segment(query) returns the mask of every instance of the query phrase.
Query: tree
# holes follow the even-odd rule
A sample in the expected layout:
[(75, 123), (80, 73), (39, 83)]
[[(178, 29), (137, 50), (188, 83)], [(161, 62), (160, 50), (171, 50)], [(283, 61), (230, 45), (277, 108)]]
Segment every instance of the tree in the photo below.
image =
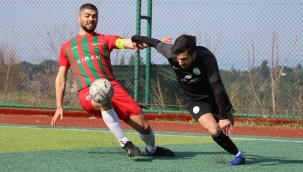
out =
[(298, 65), (297, 63), (296, 69), (301, 70), (302, 69), (302, 65), (299, 63)]
[(269, 77), (269, 72), (268, 61), (266, 60), (264, 60), (261, 65), (260, 67), (260, 71), (263, 78), (265, 78)]
[(269, 68), (269, 70), (271, 78), (272, 99), (272, 106), (273, 114), (275, 114), (277, 113), (278, 105), (278, 89), (281, 75), (288, 59), (290, 58), (290, 56), (296, 45), (297, 39), (297, 37), (296, 37), (293, 45), (290, 50), (290, 51), (286, 57), (285, 58), (284, 63), (280, 68), (279, 65), (279, 59), (280, 61), (279, 51), (278, 34), (274, 31), (272, 38), (272, 43), (271, 56), (271, 65)]
[(248, 71), (250, 82), (251, 87), (255, 97), (261, 109), (262, 113), (264, 113), (263, 103), (261, 101), (256, 91), (253, 80), (252, 73), (252, 69), (254, 68), (255, 56), (255, 47), (253, 41), (252, 43), (252, 51), (248, 50)]
[[(271, 80), (271, 92), (272, 108), (272, 112), (273, 114), (277, 114), (278, 108), (278, 100), (279, 94), (278, 90), (279, 86), (280, 78), (282, 74), (283, 70), (286, 65), (287, 61), (290, 57), (296, 45), (297, 41), (297, 37), (296, 35), (295, 40), (290, 50), (290, 51), (287, 55), (284, 60), (284, 63), (281, 67), (279, 64), (280, 59), (278, 38), (278, 34), (274, 31), (272, 36), (271, 45), (271, 52), (269, 56), (265, 51), (265, 54), (268, 62), (270, 64), (268, 68)], [(255, 57), (255, 50), (254, 43), (252, 43), (252, 51), (248, 51), (248, 69), (250, 80), (253, 90), (254, 94), (257, 99), (259, 104), (262, 108), (263, 110), (263, 106), (255, 90), (252, 78), (251, 72), (253, 65)], [(264, 68), (265, 71), (265, 66), (267, 66), (267, 64), (264, 60), (262, 64)], [(251, 58), (252, 56), (252, 60), (251, 62)]]
[(0, 85), (3, 90), (13, 90), (17, 85), (19, 81), (19, 70), (20, 70), (17, 60), (16, 54), (14, 50), (10, 47), (7, 45), (0, 47), (0, 77), (2, 78), (1, 81)]

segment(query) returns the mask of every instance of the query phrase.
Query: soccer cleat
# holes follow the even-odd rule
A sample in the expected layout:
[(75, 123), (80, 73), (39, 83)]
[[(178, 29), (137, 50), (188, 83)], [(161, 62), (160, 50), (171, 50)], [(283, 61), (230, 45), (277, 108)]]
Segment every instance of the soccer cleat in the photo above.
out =
[(171, 150), (170, 150), (166, 148), (157, 146), (157, 147), (154, 153), (150, 153), (147, 149), (146, 147), (145, 149), (148, 155), (155, 156), (166, 156), (175, 157), (174, 151), (173, 153)]
[(131, 141), (127, 141), (124, 146), (123, 148), (122, 146), (123, 151), (130, 157), (133, 157), (138, 155), (142, 153), (141, 152), (139, 148), (134, 145)]
[(238, 151), (240, 152), (235, 156), (234, 160), (227, 162), (227, 165), (232, 166), (241, 165), (245, 164), (245, 157), (242, 151)]

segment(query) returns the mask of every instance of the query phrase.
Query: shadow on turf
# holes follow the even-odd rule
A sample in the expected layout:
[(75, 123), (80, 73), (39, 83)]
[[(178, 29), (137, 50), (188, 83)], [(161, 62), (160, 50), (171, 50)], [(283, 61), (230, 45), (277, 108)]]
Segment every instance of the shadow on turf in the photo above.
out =
[(258, 164), (266, 166), (271, 165), (288, 164), (303, 164), (303, 160), (295, 160), (285, 159), (285, 157), (271, 157), (267, 156), (251, 155), (246, 155), (246, 164)]
[[(193, 152), (175, 151), (176, 157), (164, 157), (152, 156), (148, 155), (144, 150), (141, 154), (135, 157), (132, 157), (134, 161), (141, 162), (151, 162), (151, 161), (160, 159), (163, 160), (171, 160), (186, 159), (190, 159), (193, 157), (201, 155), (210, 156), (210, 158), (213, 158), (214, 162), (218, 164), (224, 164), (227, 162), (226, 155), (230, 155), (220, 151), (216, 152), (205, 152), (201, 151)], [(276, 157), (264, 156), (248, 154), (244, 154), (246, 155), (246, 165), (251, 164), (258, 164), (266, 166), (270, 165), (289, 164), (303, 164), (303, 160), (297, 160), (285, 159), (285, 157)], [(114, 148), (110, 148), (106, 149), (102, 148), (101, 149), (95, 148), (95, 150), (91, 150), (87, 151), (87, 153), (94, 154), (100, 154), (108, 156), (113, 155), (119, 155), (127, 157), (127, 156), (122, 150)], [(229, 158), (232, 158), (232, 154), (231, 157)]]
[[(214, 160), (218, 163), (220, 164), (224, 164), (227, 162), (219, 155), (221, 155), (225, 154), (221, 152), (201, 152), (203, 151), (197, 152), (189, 152), (175, 151), (176, 157), (166, 157), (152, 156), (148, 155), (144, 150), (141, 154), (135, 157), (131, 157), (134, 161), (141, 162), (149, 162), (155, 160), (161, 159), (162, 160), (172, 160), (185, 159), (189, 159), (198, 155), (213, 156)], [(108, 155), (108, 156), (116, 154), (115, 155), (127, 156), (122, 150), (116, 149), (109, 149), (105, 150), (103, 149), (101, 150), (92, 150), (88, 151), (88, 153), (93, 154), (97, 154)]]
[(135, 158), (134, 157), (134, 161), (140, 162), (144, 162), (156, 160), (162, 159), (160, 160), (173, 160), (186, 159), (190, 159), (198, 155), (213, 156), (215, 157), (215, 161), (220, 164), (225, 164), (226, 162), (226, 161), (222, 159), (222, 152), (185, 152), (175, 151), (175, 153), (176, 157), (167, 157), (151, 156), (147, 154), (144, 152), (140, 155)]

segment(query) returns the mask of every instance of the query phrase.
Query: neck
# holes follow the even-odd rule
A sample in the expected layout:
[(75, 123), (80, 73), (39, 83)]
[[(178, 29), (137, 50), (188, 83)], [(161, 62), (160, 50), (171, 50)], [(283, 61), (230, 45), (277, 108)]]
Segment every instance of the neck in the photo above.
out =
[(87, 32), (83, 29), (80, 29), (78, 35), (85, 35), (94, 33), (94, 31), (92, 32)]
[(194, 55), (191, 55), (192, 59), (192, 62), (195, 61), (196, 57), (196, 54), (192, 54)]
[(89, 33), (83, 30), (80, 30), (78, 34), (81, 35), (85, 35)]

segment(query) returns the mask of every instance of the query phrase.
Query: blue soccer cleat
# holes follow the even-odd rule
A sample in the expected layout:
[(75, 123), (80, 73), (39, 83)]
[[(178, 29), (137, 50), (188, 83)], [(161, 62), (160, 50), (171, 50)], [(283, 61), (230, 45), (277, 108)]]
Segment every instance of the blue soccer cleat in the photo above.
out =
[(245, 164), (245, 157), (242, 151), (239, 151), (238, 153), (232, 161), (227, 162), (227, 165), (232, 166), (241, 165)]

